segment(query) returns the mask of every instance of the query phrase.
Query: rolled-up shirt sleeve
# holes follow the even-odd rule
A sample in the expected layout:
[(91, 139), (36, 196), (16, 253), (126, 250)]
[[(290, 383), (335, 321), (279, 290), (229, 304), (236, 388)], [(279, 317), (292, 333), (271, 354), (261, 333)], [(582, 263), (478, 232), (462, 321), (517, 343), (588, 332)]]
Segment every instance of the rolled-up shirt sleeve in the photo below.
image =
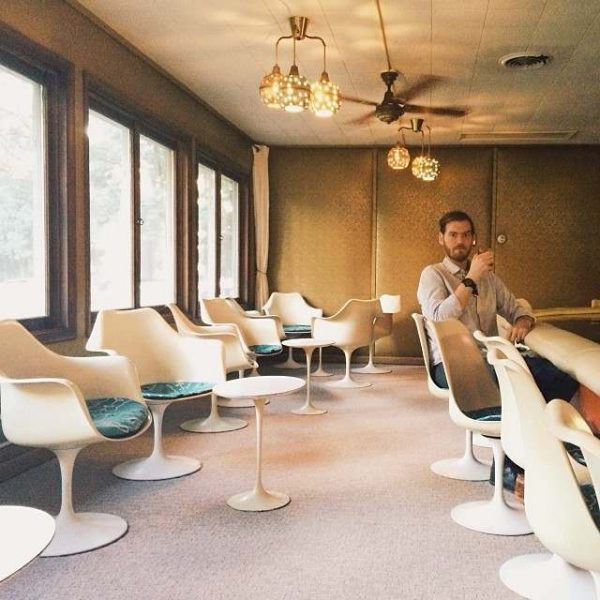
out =
[(459, 318), (462, 314), (464, 310), (461, 305), (453, 290), (449, 288), (441, 274), (432, 266), (428, 266), (422, 271), (417, 292), (417, 296), (423, 314), (428, 320), (437, 321), (453, 318)]

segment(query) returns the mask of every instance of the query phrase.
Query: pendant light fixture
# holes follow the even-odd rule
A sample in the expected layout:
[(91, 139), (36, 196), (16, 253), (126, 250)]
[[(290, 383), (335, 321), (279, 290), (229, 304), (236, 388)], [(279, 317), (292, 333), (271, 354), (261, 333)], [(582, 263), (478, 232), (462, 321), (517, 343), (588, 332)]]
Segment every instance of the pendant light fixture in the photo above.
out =
[[(326, 43), (320, 36), (311, 36), (306, 33), (308, 22), (307, 17), (291, 17), (290, 22), (292, 34), (288, 36), (281, 36), (276, 43), (276, 62), (271, 72), (262, 78), (259, 88), (259, 92), (263, 103), (272, 108), (280, 108), (292, 113), (301, 112), (309, 108), (317, 117), (330, 117), (338, 111), (341, 105), (338, 86), (332, 83), (327, 72), (326, 57)], [(305, 39), (314, 39), (320, 41), (323, 46), (323, 70), (318, 81), (310, 83), (307, 78), (300, 74), (296, 61), (296, 43)], [(288, 75), (282, 76), (278, 61), (278, 47), (280, 42), (285, 39), (293, 39), (293, 62)]]
[(402, 127), (399, 129), (402, 139), (402, 146), (399, 140), (395, 146), (390, 149), (387, 155), (387, 162), (389, 167), (395, 170), (401, 170), (407, 168), (410, 163), (410, 155), (406, 146), (403, 129), (406, 127)]
[(424, 181), (433, 181), (439, 176), (439, 161), (431, 156), (431, 128), (427, 125), (428, 133), (428, 146), (427, 155), (424, 157), (420, 171), (421, 173), (420, 178)]

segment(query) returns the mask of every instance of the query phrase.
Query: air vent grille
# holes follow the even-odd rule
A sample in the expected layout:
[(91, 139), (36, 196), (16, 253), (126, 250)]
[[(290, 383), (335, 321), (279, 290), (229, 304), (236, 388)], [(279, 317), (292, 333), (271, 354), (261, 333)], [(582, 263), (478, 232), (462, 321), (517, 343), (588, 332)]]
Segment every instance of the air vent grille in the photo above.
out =
[(506, 55), (499, 59), (499, 63), (508, 69), (513, 70), (532, 70), (541, 68), (550, 62), (552, 58), (548, 55), (540, 54), (525, 54), (518, 53)]

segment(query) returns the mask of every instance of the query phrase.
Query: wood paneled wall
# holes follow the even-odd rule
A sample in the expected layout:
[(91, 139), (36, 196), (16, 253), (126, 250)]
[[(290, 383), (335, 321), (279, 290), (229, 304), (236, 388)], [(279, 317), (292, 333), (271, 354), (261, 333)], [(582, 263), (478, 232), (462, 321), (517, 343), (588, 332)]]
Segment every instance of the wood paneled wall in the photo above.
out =
[[(497, 254), (496, 271), (516, 294), (530, 299), (535, 306), (584, 305), (600, 294), (600, 251), (600, 147), (557, 147), (501, 147), (435, 148), (435, 154), (441, 162), (441, 174), (436, 182), (421, 182), (406, 171), (392, 171), (386, 164), (386, 150), (352, 149), (271, 148), (270, 158), (271, 214), (270, 222), (272, 239), (268, 273), (271, 290), (300, 291), (310, 302), (331, 314), (348, 299), (399, 293), (402, 298), (402, 313), (394, 317), (394, 333), (377, 344), (377, 355), (392, 360), (416, 358), (421, 355), (411, 313), (420, 310), (415, 296), (421, 268), (444, 257), (437, 240), (437, 220), (445, 211), (457, 208), (465, 210), (475, 219), (479, 247), (491, 247)], [(501, 246), (495, 242), (498, 233), (506, 233), (509, 242)]]

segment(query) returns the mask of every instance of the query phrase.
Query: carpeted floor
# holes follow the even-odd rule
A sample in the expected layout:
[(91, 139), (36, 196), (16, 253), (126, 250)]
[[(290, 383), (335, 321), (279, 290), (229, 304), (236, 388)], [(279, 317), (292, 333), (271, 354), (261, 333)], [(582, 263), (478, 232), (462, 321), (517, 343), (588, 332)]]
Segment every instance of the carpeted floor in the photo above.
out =
[[(393, 374), (356, 377), (374, 382), (371, 388), (347, 391), (325, 388), (328, 379), (313, 379), (313, 401), (330, 412), (322, 416), (296, 416), (289, 411), (301, 405), (304, 392), (274, 399), (265, 412), (263, 451), (263, 475), (265, 487), (290, 494), (292, 501), (286, 508), (266, 513), (241, 513), (226, 506), (228, 496), (252, 488), (256, 445), (253, 409), (221, 410), (250, 420), (250, 426), (239, 431), (216, 434), (188, 434), (177, 427), (185, 419), (209, 412), (207, 399), (181, 403), (171, 406), (165, 417), (165, 446), (170, 453), (200, 457), (205, 466), (197, 473), (182, 478), (157, 482), (133, 482), (115, 478), (110, 472), (115, 463), (150, 452), (151, 434), (123, 444), (100, 444), (84, 450), (76, 463), (74, 486), (76, 509), (117, 513), (128, 520), (130, 528), (126, 536), (114, 544), (92, 552), (60, 558), (40, 558), (0, 585), (0, 598), (8, 600), (181, 600), (204, 599), (268, 600), (383, 599), (489, 600), (517, 598), (500, 583), (497, 570), (504, 560), (519, 554), (543, 550), (534, 536), (510, 537), (484, 535), (461, 528), (450, 519), (450, 509), (459, 502), (488, 498), (493, 490), (488, 483), (469, 483), (442, 478), (429, 471), (431, 461), (461, 454), (465, 435), (448, 419), (447, 404), (428, 395), (423, 367), (393, 367)], [(55, 459), (0, 485), (0, 503), (33, 505), (53, 513), (58, 512), (60, 488), (58, 467)], [(268, 368), (263, 374), (305, 375), (301, 372), (280, 371)], [(327, 365), (339, 374), (342, 366)]]

